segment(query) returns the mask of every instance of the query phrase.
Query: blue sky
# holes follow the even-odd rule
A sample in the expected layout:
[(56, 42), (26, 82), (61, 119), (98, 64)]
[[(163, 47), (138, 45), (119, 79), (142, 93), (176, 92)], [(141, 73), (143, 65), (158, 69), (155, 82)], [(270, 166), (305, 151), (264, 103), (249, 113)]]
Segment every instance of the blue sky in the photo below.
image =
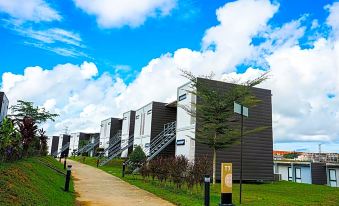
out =
[[(273, 121), (275, 129), (276, 149), (316, 150), (318, 142), (324, 143), (324, 150), (335, 151), (339, 143), (339, 131), (336, 127), (338, 118), (337, 109), (337, 98), (338, 88), (334, 75), (323, 76), (323, 74), (339, 72), (335, 62), (337, 53), (336, 45), (339, 32), (339, 7), (336, 1), (292, 0), (271, 1), (267, 0), (212, 1), (204, 0), (161, 0), (152, 2), (138, 1), (137, 7), (130, 3), (109, 3), (105, 1), (94, 3), (88, 0), (27, 0), (23, 5), (17, 0), (10, 1), (0, 0), (0, 72), (2, 89), (7, 93), (12, 103), (23, 97), (62, 114), (58, 122), (45, 125), (51, 133), (57, 133), (72, 121), (71, 130), (96, 131), (99, 120), (111, 116), (119, 116), (124, 110), (135, 109), (151, 100), (168, 101), (174, 97), (175, 90), (170, 89), (179, 85), (183, 82), (173, 67), (184, 68), (199, 74), (215, 71), (217, 78), (249, 78), (259, 74), (264, 70), (272, 70), (273, 79), (262, 86), (273, 91)], [(315, 82), (323, 82), (316, 91), (312, 86)], [(129, 101), (130, 109), (120, 103), (125, 99)], [(333, 125), (324, 125), (324, 119), (332, 120)], [(141, 95), (135, 100), (128, 99), (132, 95)], [(147, 94), (139, 88), (144, 88), (154, 94)], [(96, 99), (91, 99), (89, 94), (96, 94)], [(324, 71), (321, 65), (327, 66)]]
[[(25, 67), (38, 65), (44, 68), (51, 68), (57, 64), (68, 63), (79, 64), (85, 60), (95, 61), (100, 73), (108, 71), (114, 73), (114, 66), (119, 65), (128, 65), (135, 71), (139, 71), (153, 58), (168, 52), (173, 52), (179, 48), (187, 48), (199, 50), (201, 45), (201, 40), (206, 29), (217, 24), (215, 10), (229, 1), (188, 0), (178, 1), (177, 7), (172, 11), (171, 15), (155, 19), (149, 19), (142, 25), (136, 28), (131, 28), (127, 26), (120, 28), (113, 28), (105, 29), (98, 27), (94, 17), (86, 14), (81, 10), (77, 8), (71, 0), (63, 1), (47, 1), (51, 6), (56, 9), (63, 15), (63, 22), (42, 23), (35, 26), (40, 28), (61, 27), (64, 29), (78, 33), (81, 37), (86, 48), (80, 50), (88, 56), (70, 57), (64, 56), (32, 46), (25, 45), (23, 42), (33, 40), (16, 34), (16, 32), (0, 26), (0, 36), (2, 48), (0, 52), (1, 59), (0, 70), (2, 72), (10, 71), (16, 73), (22, 73)], [(326, 19), (327, 14), (323, 7), (333, 2), (326, 0), (322, 1), (300, 0), (296, 1), (290, 0), (275, 1), (280, 3), (280, 7), (279, 12), (270, 20), (272, 25), (279, 26), (287, 22), (300, 17), (306, 13), (322, 22)], [(0, 18), (6, 18), (9, 14), (1, 13)], [(58, 46), (63, 45), (58, 43), (53, 46)]]

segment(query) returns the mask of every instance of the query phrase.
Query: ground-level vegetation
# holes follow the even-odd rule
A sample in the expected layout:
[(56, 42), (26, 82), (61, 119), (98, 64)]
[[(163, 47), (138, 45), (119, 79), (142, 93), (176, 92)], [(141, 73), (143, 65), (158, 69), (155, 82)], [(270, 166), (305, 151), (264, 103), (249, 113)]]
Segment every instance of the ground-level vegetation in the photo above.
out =
[[(339, 201), (339, 189), (325, 186), (303, 184), (288, 182), (273, 182), (275, 183), (253, 184), (243, 184), (243, 205), (256, 205), (260, 206), (271, 205), (283, 206), (292, 205), (322, 205), (331, 206), (338, 205)], [(119, 159), (115, 159), (105, 165), (99, 168), (111, 174), (120, 178), (129, 183), (165, 199), (177, 205), (188, 206), (201, 206), (203, 203), (203, 188), (199, 186), (189, 190), (184, 186), (178, 189), (175, 184), (168, 182), (162, 183), (156, 179), (153, 182), (152, 178), (148, 179), (144, 179), (141, 175), (126, 175), (122, 178), (122, 166), (123, 160)], [(211, 185), (211, 205), (217, 205), (220, 200), (220, 184)], [(75, 157), (74, 159), (80, 162), (96, 167), (97, 159), (89, 157)], [(233, 193), (233, 201), (237, 206), (239, 197), (239, 188), (238, 184), (234, 184)]]
[(60, 205), (75, 205), (75, 195), (72, 181), (70, 185), (70, 192), (64, 192), (65, 179), (63, 165), (51, 157), (31, 157), (11, 163), (0, 163), (0, 205), (42, 205), (51, 205), (55, 206)]

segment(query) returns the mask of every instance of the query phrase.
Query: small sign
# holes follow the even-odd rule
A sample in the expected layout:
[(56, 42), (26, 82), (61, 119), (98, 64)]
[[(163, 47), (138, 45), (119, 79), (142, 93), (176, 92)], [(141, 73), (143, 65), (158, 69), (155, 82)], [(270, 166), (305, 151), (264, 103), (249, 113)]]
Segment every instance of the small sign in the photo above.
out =
[(232, 193), (232, 163), (222, 163), (221, 168), (221, 193)]
[(185, 145), (185, 139), (179, 139), (181, 140), (177, 140), (176, 143), (178, 145)]
[[(238, 114), (240, 114), (244, 116), (248, 117), (248, 108), (239, 104), (235, 102), (234, 103), (234, 112)], [(243, 109), (242, 113), (241, 111), (241, 106)]]

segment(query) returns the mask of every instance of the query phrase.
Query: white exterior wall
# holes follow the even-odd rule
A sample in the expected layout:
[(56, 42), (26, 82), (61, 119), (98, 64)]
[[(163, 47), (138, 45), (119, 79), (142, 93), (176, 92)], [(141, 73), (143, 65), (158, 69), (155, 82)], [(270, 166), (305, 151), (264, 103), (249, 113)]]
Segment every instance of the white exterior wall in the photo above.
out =
[(150, 147), (149, 148), (150, 143), (152, 120), (152, 107), (153, 103), (151, 103), (136, 111), (135, 118), (134, 139), (134, 147), (138, 146), (139, 144), (144, 151), (146, 155), (149, 155), (149, 151)]
[[(62, 146), (63, 139), (63, 135), (61, 135), (59, 136), (58, 149), (58, 154), (59, 152), (60, 153)], [(60, 155), (61, 154), (59, 154), (59, 155)]]
[(74, 150), (78, 150), (80, 133), (71, 133), (70, 138), (70, 147), (69, 152), (70, 154), (68, 155), (71, 155)]
[(277, 171), (276, 169), (275, 174), (281, 174), (281, 180), (288, 181), (288, 167), (290, 166), (282, 165), (277, 165), (276, 167)]
[(51, 155), (52, 144), (53, 136), (51, 136), (47, 138), (47, 149), (48, 155)]
[[(105, 149), (109, 147), (110, 134), (111, 128), (111, 118), (104, 120), (101, 123), (100, 136), (100, 140), (99, 147)], [(105, 155), (107, 156), (108, 154), (108, 150)]]
[(279, 164), (275, 166), (275, 174), (281, 174), (281, 180), (288, 181), (288, 168), (291, 167), (292, 169), (293, 174), (292, 175), (294, 183), (295, 181), (295, 176), (296, 168), (300, 168), (301, 170), (301, 182), (299, 183), (312, 184), (311, 170), (311, 166), (300, 165), (296, 164), (292, 166), (293, 165), (279, 165)]
[[(176, 137), (176, 142), (184, 140), (186, 144), (182, 145), (176, 145), (175, 154), (176, 156), (183, 155), (190, 160), (194, 162), (195, 154), (195, 130), (196, 126), (195, 122), (195, 118), (188, 114), (182, 107), (183, 106), (190, 108), (192, 108), (192, 103), (196, 103), (196, 96), (186, 91), (190, 89), (190, 83), (188, 83), (178, 88), (177, 93), (177, 114)], [(179, 97), (183, 99), (179, 100)], [(186, 98), (183, 96), (186, 95)]]
[[(126, 111), (123, 115), (122, 127), (121, 140), (121, 148), (128, 145), (128, 140), (130, 135), (133, 135), (131, 134), (130, 133), (131, 115), (131, 111), (127, 112)], [(127, 149), (122, 152), (121, 157), (126, 158), (128, 155), (128, 149)]]

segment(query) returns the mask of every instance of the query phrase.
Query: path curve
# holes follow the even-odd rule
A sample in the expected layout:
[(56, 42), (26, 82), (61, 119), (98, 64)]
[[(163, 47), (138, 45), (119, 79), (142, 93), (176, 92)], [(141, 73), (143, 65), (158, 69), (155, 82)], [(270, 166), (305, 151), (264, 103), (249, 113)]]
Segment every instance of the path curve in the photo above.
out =
[(147, 206), (173, 206), (173, 204), (158, 197), (153, 194), (136, 187), (120, 179), (101, 170), (72, 160), (68, 160), (68, 163), (72, 164), (72, 174), (74, 181), (74, 185), (75, 191), (79, 196), (76, 198), (78, 206)]

